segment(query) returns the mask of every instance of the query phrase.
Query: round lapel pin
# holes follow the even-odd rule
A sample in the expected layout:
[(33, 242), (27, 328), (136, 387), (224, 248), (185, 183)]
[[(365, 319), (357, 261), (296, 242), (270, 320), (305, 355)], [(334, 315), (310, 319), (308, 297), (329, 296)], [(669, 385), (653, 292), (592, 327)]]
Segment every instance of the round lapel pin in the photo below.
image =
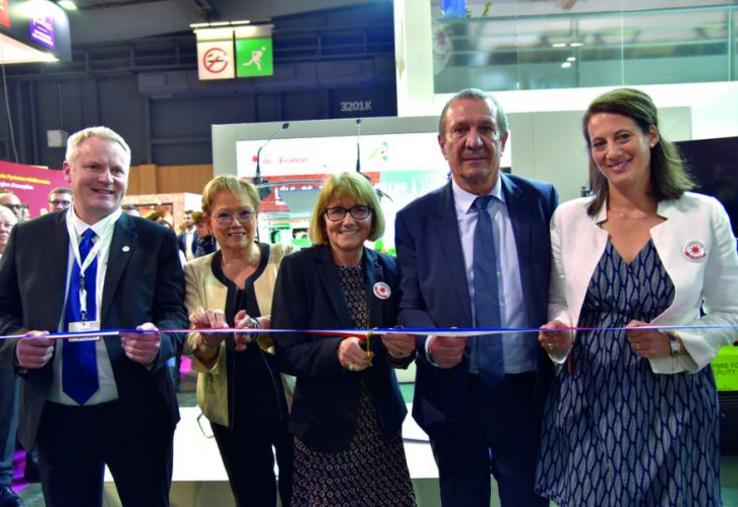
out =
[(373, 292), (376, 297), (383, 300), (389, 299), (391, 295), (391, 290), (389, 286), (384, 282), (376, 282), (373, 287)]
[(684, 246), (683, 253), (684, 257), (689, 260), (695, 262), (699, 262), (704, 260), (706, 256), (706, 252), (704, 244), (702, 242), (695, 240), (689, 242)]
[(125, 246), (123, 246), (122, 249), (123, 252), (128, 252), (130, 251), (130, 247), (127, 245)]

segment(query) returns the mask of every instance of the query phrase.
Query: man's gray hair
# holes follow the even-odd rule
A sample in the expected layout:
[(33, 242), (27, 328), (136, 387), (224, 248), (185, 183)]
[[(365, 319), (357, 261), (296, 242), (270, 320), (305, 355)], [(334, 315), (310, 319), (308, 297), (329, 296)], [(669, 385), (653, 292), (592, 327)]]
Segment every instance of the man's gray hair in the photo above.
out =
[(496, 122), (499, 130), (499, 134), (503, 135), (508, 132), (508, 121), (506, 113), (500, 104), (493, 95), (476, 88), (468, 88), (458, 92), (447, 101), (440, 115), (438, 127), (438, 134), (443, 136), (445, 132), (445, 122), (448, 109), (453, 102), (463, 99), (480, 100), (493, 104), (496, 112)]
[(120, 145), (123, 149), (127, 158), (127, 165), (130, 166), (131, 154), (130, 148), (123, 137), (108, 127), (102, 126), (92, 126), (79, 131), (71, 135), (67, 140), (65, 159), (67, 161), (73, 160), (76, 155), (77, 150), (80, 144), (85, 140), (92, 137), (96, 137), (112, 141)]

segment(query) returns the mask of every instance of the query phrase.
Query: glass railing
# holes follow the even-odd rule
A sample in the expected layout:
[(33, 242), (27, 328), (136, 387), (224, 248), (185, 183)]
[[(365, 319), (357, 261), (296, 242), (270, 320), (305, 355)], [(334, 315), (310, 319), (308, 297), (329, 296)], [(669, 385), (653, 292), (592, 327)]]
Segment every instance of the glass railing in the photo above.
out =
[(660, 9), (623, 10), (603, 12), (567, 12), (543, 15), (481, 16), (470, 13), (471, 17), (442, 17), (436, 0), (432, 27), (435, 93), (450, 93), (466, 87), (476, 87), (489, 90), (521, 90), (602, 86), (702, 82), (738, 80), (738, 71), (736, 67), (738, 8), (736, 4)]

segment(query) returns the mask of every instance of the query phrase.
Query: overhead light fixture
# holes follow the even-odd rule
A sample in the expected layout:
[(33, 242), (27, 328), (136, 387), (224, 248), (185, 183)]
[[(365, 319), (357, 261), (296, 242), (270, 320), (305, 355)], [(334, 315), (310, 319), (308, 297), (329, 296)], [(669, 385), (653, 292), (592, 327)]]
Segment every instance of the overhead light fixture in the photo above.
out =
[(6, 35), (0, 33), (0, 48), (3, 48), (0, 52), (0, 64), (9, 64), (39, 62), (59, 62), (58, 58), (49, 52), (41, 51), (19, 41), (17, 41)]
[(561, 63), (561, 68), (566, 69), (570, 68), (572, 67), (572, 63), (568, 61)]
[(78, 8), (76, 4), (73, 0), (58, 0), (57, 4), (65, 10), (70, 11), (74, 11), (78, 10)]
[(567, 44), (562, 42), (563, 43), (554, 43), (553, 42), (552, 47), (557, 48), (563, 48), (567, 46)]
[(252, 24), (250, 20), (237, 20), (235, 21), (229, 21), (209, 22), (193, 23), (189, 25), (193, 30), (197, 29), (208, 28), (217, 28), (231, 26), (237, 27), (239, 26), (248, 25)]
[(576, 57), (572, 56), (570, 56), (565, 60), (568, 62), (572, 62), (576, 61)]
[(581, 47), (585, 44), (582, 42), (572, 42), (568, 45), (571, 47)]

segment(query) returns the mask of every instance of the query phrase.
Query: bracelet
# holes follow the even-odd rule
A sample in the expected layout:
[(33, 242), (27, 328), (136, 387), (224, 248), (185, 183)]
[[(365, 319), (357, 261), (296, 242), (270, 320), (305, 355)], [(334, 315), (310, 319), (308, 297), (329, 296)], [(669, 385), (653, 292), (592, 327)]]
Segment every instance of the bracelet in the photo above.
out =
[(678, 357), (681, 353), (681, 346), (679, 341), (676, 336), (672, 333), (665, 333), (669, 340), (670, 350), (670, 357), (674, 358)]

